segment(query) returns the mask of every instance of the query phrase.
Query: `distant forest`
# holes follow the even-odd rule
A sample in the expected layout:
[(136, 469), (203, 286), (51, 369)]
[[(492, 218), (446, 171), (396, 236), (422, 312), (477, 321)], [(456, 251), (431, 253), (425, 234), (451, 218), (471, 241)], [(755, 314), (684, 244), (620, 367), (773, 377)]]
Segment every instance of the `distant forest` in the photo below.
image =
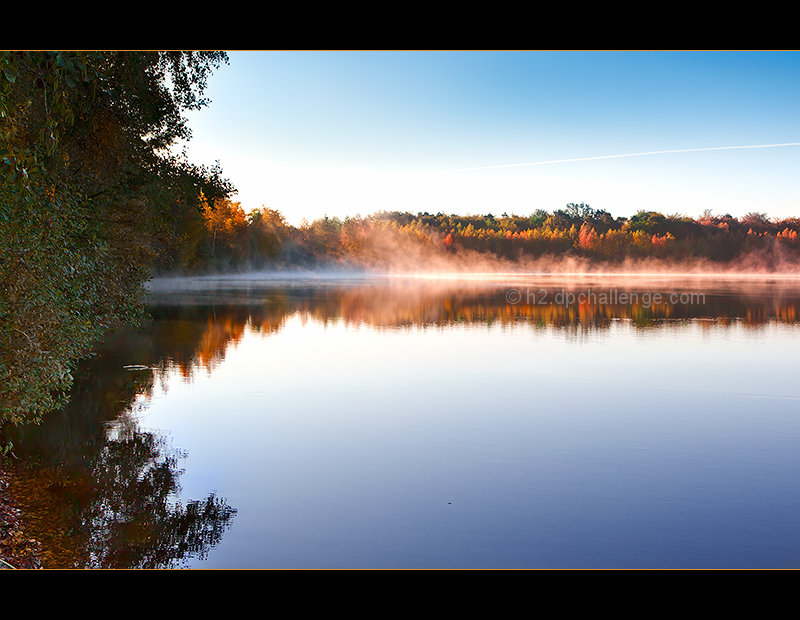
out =
[(225, 197), (209, 200), (201, 196), (199, 211), (190, 219), (185, 219), (179, 248), (163, 256), (158, 270), (197, 273), (258, 268), (329, 267), (420, 269), (454, 266), (481, 269), (484, 259), (509, 264), (545, 258), (576, 259), (589, 263), (617, 264), (629, 260), (653, 259), (667, 264), (690, 261), (759, 270), (796, 270), (800, 263), (800, 218), (777, 220), (755, 211), (740, 218), (707, 212), (699, 218), (641, 210), (630, 218), (618, 217), (584, 204), (571, 203), (551, 213), (540, 209), (529, 215), (464, 215), (399, 212), (380, 212), (364, 217), (326, 217), (298, 226), (289, 225), (280, 212), (263, 207), (246, 213), (240, 204)]

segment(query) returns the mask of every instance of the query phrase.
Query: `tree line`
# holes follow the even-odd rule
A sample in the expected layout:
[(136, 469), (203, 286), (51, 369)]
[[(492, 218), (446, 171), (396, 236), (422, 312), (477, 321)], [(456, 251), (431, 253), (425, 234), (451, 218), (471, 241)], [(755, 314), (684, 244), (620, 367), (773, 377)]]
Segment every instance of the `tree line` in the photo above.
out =
[[(775, 271), (800, 260), (800, 218), (770, 219), (766, 214), (753, 212), (739, 218), (728, 215), (714, 215), (708, 210), (700, 218), (642, 210), (630, 217), (617, 217), (583, 203), (571, 203), (551, 213), (540, 209), (529, 215), (463, 215), (439, 213), (380, 212), (364, 217), (325, 217), (293, 227), (279, 211), (263, 207), (246, 213), (241, 204), (223, 196), (213, 200), (201, 195), (200, 208), (177, 253), (161, 266), (161, 270), (194, 273), (261, 268), (325, 267), (386, 268), (405, 263), (417, 269), (441, 266), (448, 257), (486, 257), (510, 262), (546, 257), (576, 258), (612, 264), (631, 259), (653, 259), (668, 262), (701, 260), (724, 267), (735, 264)], [(405, 261), (410, 254), (419, 261)]]

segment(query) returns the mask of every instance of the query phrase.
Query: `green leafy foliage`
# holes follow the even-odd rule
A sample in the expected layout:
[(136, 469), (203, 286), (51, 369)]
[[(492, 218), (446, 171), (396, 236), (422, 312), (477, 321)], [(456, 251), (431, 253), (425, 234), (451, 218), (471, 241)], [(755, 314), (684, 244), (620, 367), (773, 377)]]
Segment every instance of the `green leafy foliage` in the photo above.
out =
[(200, 192), (213, 197), (227, 196), (233, 190), (217, 169), (194, 166), (169, 149), (191, 135), (183, 113), (208, 103), (202, 96), (209, 74), (228, 58), (220, 52), (0, 52), (0, 422), (19, 423), (38, 420), (42, 414), (65, 403), (76, 360), (90, 353), (93, 343), (121, 322), (135, 322), (140, 313), (141, 289), (151, 270), (181, 242), (181, 222), (198, 216)]

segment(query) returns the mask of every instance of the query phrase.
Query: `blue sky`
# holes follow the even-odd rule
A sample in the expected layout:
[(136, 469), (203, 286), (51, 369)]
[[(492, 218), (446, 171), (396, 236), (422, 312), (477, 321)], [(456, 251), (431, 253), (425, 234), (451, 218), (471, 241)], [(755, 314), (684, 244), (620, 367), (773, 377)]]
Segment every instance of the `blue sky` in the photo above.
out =
[(237, 198), (247, 210), (263, 205), (281, 210), (291, 223), (324, 215), (365, 215), (382, 209), (458, 213), (529, 213), (538, 208), (554, 210), (569, 202), (584, 202), (626, 217), (642, 208), (697, 216), (705, 209), (739, 216), (754, 210), (781, 217), (800, 215), (800, 146), (739, 150), (690, 152), (516, 167), (463, 170), (501, 165), (666, 150), (800, 142), (800, 53), (786, 52), (230, 52), (230, 64), (219, 69), (209, 82), (210, 106), (189, 116), (194, 135), (188, 150), (193, 161), (212, 164), (216, 159), (239, 190)]

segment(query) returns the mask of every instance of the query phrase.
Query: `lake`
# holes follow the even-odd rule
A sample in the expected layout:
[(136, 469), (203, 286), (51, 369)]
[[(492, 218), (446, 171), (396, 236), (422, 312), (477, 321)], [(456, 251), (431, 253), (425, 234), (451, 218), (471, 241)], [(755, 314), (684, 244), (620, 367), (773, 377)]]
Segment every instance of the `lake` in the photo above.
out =
[(154, 281), (144, 327), (112, 335), (78, 371), (71, 405), (15, 438), (15, 450), (29, 459), (12, 488), (44, 549), (46, 566), (249, 568), (780, 568), (800, 567), (800, 280), (795, 278), (633, 277), (514, 275), (439, 277), (263, 275)]

